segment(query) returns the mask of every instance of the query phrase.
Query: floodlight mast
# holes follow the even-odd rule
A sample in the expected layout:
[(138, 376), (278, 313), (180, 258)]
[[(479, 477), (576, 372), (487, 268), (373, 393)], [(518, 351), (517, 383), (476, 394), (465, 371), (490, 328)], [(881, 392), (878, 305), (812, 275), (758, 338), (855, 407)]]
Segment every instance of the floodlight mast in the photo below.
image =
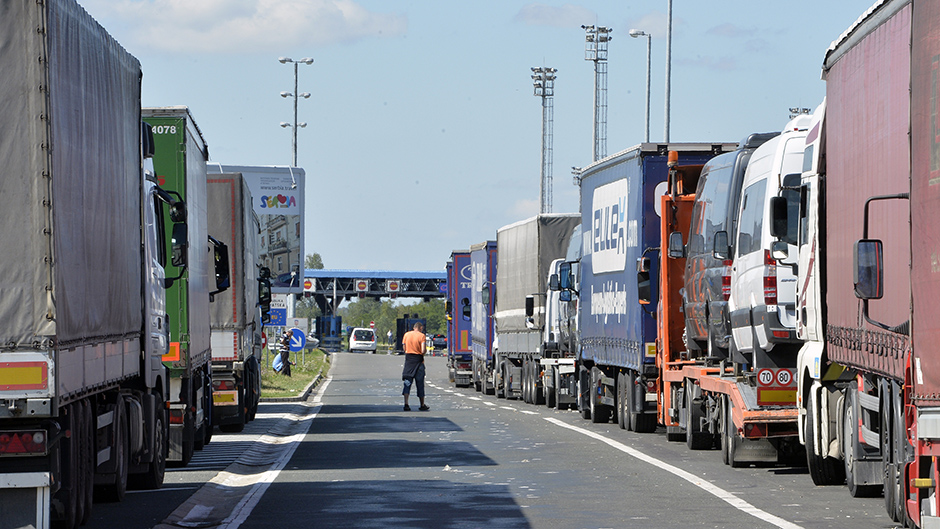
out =
[(603, 26), (581, 25), (582, 29), (586, 30), (585, 60), (594, 61), (595, 69), (593, 155), (593, 162), (606, 157), (607, 123), (607, 65), (608, 43), (611, 39), (612, 28)]
[[(302, 93), (298, 93), (298, 64), (304, 64), (311, 65), (315, 60), (308, 57), (295, 61), (288, 57), (281, 57), (278, 59), (281, 64), (293, 63), (294, 69), (294, 89), (293, 93), (284, 91), (280, 92), (282, 98), (293, 97), (293, 107), (294, 117), (292, 129), (292, 166), (297, 168), (297, 130), (299, 126), (301, 128), (306, 127), (306, 122), (298, 123), (298, 98), (301, 97), (307, 99), (312, 95), (306, 92)], [(292, 125), (286, 122), (281, 122), (280, 126), (285, 128)]]
[(542, 99), (542, 137), (540, 183), (540, 213), (551, 213), (552, 207), (553, 122), (553, 100), (555, 75), (558, 69), (546, 67), (531, 68), (533, 73), (534, 95)]

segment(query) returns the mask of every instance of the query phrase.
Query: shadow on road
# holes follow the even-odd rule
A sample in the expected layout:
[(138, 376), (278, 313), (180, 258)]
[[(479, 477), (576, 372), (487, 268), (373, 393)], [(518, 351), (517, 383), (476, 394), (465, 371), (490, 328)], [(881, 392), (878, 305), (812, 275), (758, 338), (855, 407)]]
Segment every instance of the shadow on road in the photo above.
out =
[(388, 439), (384, 440), (365, 440), (305, 441), (303, 450), (297, 452), (292, 460), (292, 464), (302, 470), (327, 470), (379, 468), (437, 467), (494, 466), (495, 462), (476, 449), (472, 444), (465, 442), (418, 442), (399, 439)]
[[(474, 485), (447, 481), (394, 480), (390, 481), (354, 481), (307, 483), (301, 488), (292, 483), (273, 483), (259, 506), (260, 512), (267, 512), (265, 503), (275, 500), (291, 506), (292, 519), (302, 519), (311, 527), (380, 528), (398, 527), (419, 528), (463, 528), (484, 527), (490, 529), (510, 528), (525, 529), (531, 526), (507, 487), (502, 485)], [(275, 517), (269, 517), (269, 522), (275, 522)]]
[(325, 417), (319, 414), (313, 423), (310, 434), (350, 434), (373, 433), (406, 432), (430, 432), (461, 431), (463, 430), (449, 419), (424, 415), (409, 417), (403, 417), (399, 415), (350, 417), (346, 416), (334, 417)]

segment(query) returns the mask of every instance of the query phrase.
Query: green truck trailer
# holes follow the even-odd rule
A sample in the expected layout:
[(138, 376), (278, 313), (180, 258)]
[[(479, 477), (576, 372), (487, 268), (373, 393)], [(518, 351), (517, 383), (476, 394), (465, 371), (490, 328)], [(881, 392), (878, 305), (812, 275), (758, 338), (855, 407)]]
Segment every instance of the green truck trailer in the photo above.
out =
[[(186, 106), (146, 107), (142, 109), (142, 119), (151, 125), (158, 154), (154, 156), (153, 162), (158, 181), (169, 192), (177, 194), (187, 205), (187, 231), (172, 231), (172, 238), (186, 255), (175, 255), (173, 261), (181, 265), (167, 264), (166, 275), (172, 282), (166, 292), (167, 312), (169, 316), (170, 349), (163, 359), (170, 373), (169, 422), (169, 462), (181, 466), (187, 465), (195, 450), (199, 450), (210, 440), (212, 433), (212, 390), (210, 320), (210, 297), (226, 288), (229, 280), (227, 248), (208, 235), (206, 172), (208, 148), (200, 131)], [(173, 225), (165, 218), (167, 231), (173, 230)]]

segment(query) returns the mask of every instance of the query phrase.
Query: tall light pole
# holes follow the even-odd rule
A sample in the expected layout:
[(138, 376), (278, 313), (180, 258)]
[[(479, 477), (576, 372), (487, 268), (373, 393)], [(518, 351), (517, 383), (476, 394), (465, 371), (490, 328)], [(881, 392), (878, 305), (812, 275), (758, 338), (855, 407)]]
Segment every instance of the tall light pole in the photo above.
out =
[(542, 156), (540, 186), (540, 213), (550, 213), (552, 209), (552, 167), (553, 161), (552, 154), (553, 132), (553, 92), (556, 69), (547, 67), (530, 68), (533, 73), (532, 77), (534, 85), (534, 95), (542, 98)]
[(631, 29), (629, 35), (634, 38), (638, 38), (643, 36), (647, 37), (647, 49), (646, 72), (646, 96), (645, 119), (645, 133), (644, 142), (649, 142), (650, 120), (650, 89), (651, 45), (651, 34), (645, 32), (637, 29)]
[(606, 128), (607, 106), (607, 66), (608, 44), (611, 39), (610, 34), (613, 30), (605, 26), (582, 25), (582, 29), (586, 30), (585, 60), (593, 61), (595, 65), (594, 121), (594, 129), (593, 162), (606, 157)]
[(664, 110), (665, 114), (664, 123), (664, 142), (668, 143), (670, 139), (670, 99), (671, 77), (671, 52), (672, 30), (672, 0), (667, 0), (667, 23), (666, 46), (666, 61), (665, 84), (665, 97)]
[(300, 63), (309, 65), (313, 63), (314, 59), (308, 57), (295, 61), (287, 57), (280, 57), (279, 62), (283, 64), (289, 63), (293, 63), (294, 67), (294, 93), (283, 91), (279, 93), (283, 98), (293, 97), (293, 108), (294, 114), (293, 125), (286, 122), (281, 122), (280, 126), (286, 128), (292, 126), (292, 166), (297, 168), (297, 131), (298, 127), (306, 127), (306, 122), (298, 123), (298, 98), (301, 97), (305, 99), (309, 98), (312, 94), (306, 92), (302, 93), (298, 93), (298, 66)]

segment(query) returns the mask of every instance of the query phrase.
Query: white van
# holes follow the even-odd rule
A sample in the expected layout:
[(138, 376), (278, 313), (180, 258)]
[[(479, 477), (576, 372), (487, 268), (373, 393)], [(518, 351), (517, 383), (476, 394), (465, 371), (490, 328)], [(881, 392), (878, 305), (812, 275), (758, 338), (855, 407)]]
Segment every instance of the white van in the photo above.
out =
[[(753, 152), (746, 170), (737, 218), (737, 239), (729, 242), (728, 252), (733, 259), (730, 275), (730, 297), (728, 302), (732, 331), (731, 353), (735, 362), (750, 364), (756, 368), (793, 367), (800, 343), (796, 335), (796, 275), (795, 264), (802, 165), (806, 133), (811, 119), (810, 115), (799, 115), (791, 120), (781, 134), (763, 144)], [(776, 237), (772, 236), (771, 201), (776, 196), (784, 197), (790, 222), (773, 230)], [(772, 244), (778, 239), (788, 243), (790, 259), (777, 262), (772, 255)]]

